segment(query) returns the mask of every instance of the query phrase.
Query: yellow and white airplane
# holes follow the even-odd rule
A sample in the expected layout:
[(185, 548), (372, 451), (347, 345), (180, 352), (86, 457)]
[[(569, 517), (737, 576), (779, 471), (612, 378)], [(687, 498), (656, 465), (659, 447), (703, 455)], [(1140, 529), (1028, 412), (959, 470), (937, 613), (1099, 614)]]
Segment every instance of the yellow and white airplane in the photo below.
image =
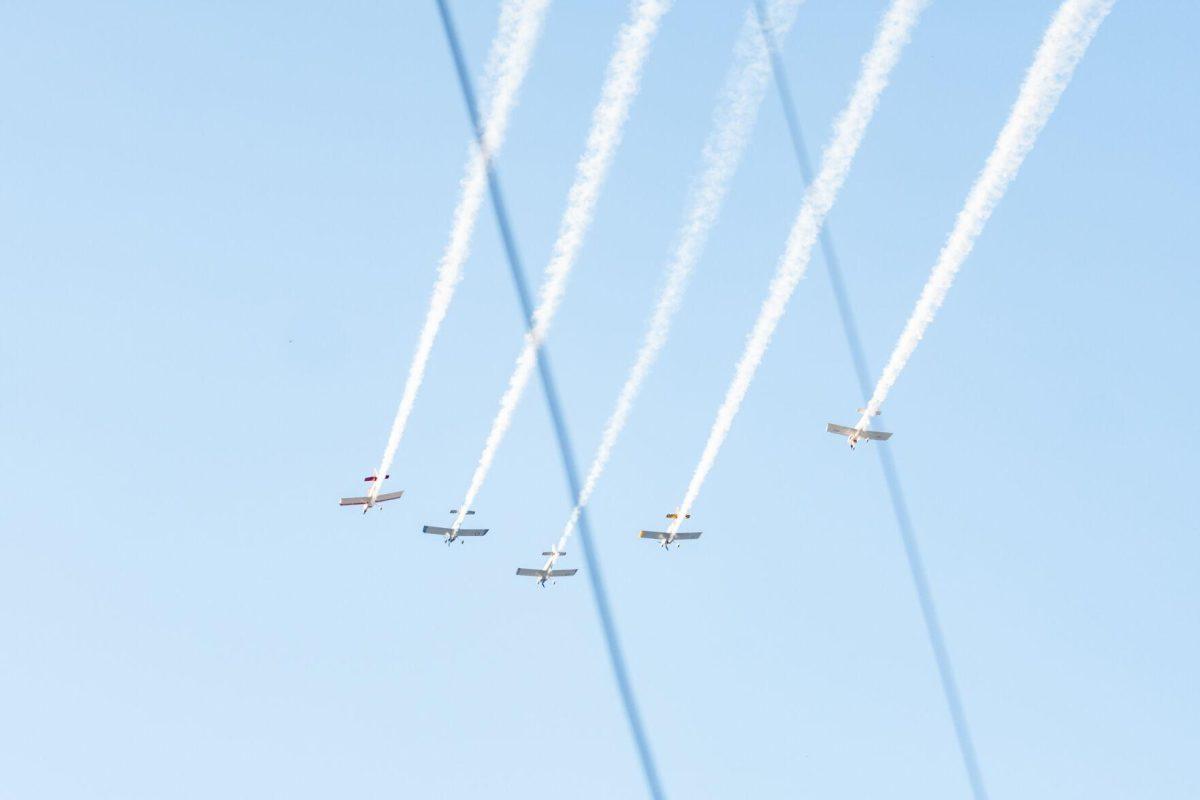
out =
[[(655, 531), (641, 530), (639, 534), (639, 538), (659, 541), (663, 549), (670, 549), (670, 545), (678, 541), (698, 539), (703, 532)], [(690, 519), (690, 513), (682, 514), (678, 508), (675, 512), (667, 513), (665, 517), (672, 520), (685, 519)]]

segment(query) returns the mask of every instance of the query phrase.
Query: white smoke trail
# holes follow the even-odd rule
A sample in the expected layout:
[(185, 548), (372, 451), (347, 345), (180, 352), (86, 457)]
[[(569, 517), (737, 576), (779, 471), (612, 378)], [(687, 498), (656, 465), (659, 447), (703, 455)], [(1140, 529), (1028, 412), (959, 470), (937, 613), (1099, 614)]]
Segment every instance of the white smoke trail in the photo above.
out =
[(671, 521), (668, 531), (676, 532), (691, 509), (724, 441), (793, 292), (805, 273), (822, 224), (837, 197), (893, 68), (898, 61), (927, 0), (893, 0), (882, 20), (871, 48), (863, 58), (859, 76), (846, 106), (835, 121), (833, 137), (824, 152), (819, 172), (807, 190), (766, 298), (750, 334), (679, 509), (679, 517)]
[(373, 499), (378, 493), (393, 461), (420, 389), (435, 340), (462, 276), (462, 269), (469, 253), (471, 239), (486, 188), (487, 163), (501, 148), (511, 112), (530, 64), (549, 0), (505, 0), (502, 6), (497, 33), (491, 45), (484, 73), (484, 93), (485, 97), (483, 150), (473, 141), (470, 149), (449, 239), (442, 256), (427, 312), (412, 359), (401, 399), (377, 474), (380, 478), (372, 484), (369, 494)]
[(863, 427), (874, 412), (878, 411), (943, 302), (961, 266), (972, 250), (975, 242), (1055, 108), (1075, 69), (1115, 0), (1065, 0), (1048, 27), (1014, 105), (979, 176), (971, 189), (913, 311), (896, 345), (859, 423)]
[(531, 331), (526, 334), (523, 346), (493, 422), (467, 492), (453, 524), (453, 529), (458, 530), (484, 482), (535, 365), (537, 352), (548, 331), (565, 291), (567, 280), (591, 220), (601, 187), (620, 141), (631, 103), (638, 90), (643, 66), (662, 16), (670, 6), (670, 0), (633, 0), (632, 19), (624, 25), (618, 35), (616, 47), (608, 65), (600, 99), (593, 112), (591, 127), (583, 154), (577, 164), (575, 179), (570, 191), (550, 260), (545, 271)]
[[(677, 236), (674, 250), (666, 269), (666, 279), (637, 355), (604, 428), (602, 437), (579, 495), (555, 549), (563, 550), (611, 457), (615, 444), (626, 424), (643, 383), (668, 338), (673, 317), (681, 305), (688, 279), (706, 244), (709, 232), (717, 219), (731, 179), (739, 164), (771, 76), (770, 57), (755, 11), (750, 8), (735, 44), (734, 61), (726, 77), (709, 134), (702, 151), (702, 170), (690, 193), (690, 202)], [(773, 35), (786, 35), (793, 23), (801, 0), (775, 0), (768, 14)]]

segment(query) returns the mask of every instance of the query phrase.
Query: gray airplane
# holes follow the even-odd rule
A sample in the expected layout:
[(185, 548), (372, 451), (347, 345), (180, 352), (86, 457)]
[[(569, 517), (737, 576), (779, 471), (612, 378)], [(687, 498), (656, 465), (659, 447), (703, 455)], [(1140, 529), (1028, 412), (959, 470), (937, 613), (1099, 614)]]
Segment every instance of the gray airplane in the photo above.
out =
[(578, 569), (553, 569), (554, 564), (559, 557), (566, 555), (565, 551), (554, 550), (542, 552), (542, 556), (549, 556), (542, 569), (524, 568), (516, 569), (516, 575), (537, 578), (538, 587), (544, 587), (549, 579), (553, 578), (574, 576)]
[[(460, 537), (480, 537), (486, 535), (489, 529), (458, 529), (427, 525), (422, 528), (423, 533), (444, 536), (447, 546)], [(468, 510), (466, 514), (474, 514), (474, 510)], [(451, 513), (457, 514), (457, 511), (451, 511)]]
[[(847, 437), (851, 449), (853, 450), (858, 442), (863, 440), (872, 441), (887, 441), (893, 433), (867, 430), (865, 424), (852, 428), (832, 423), (827, 423), (827, 432)], [(866, 410), (859, 408), (857, 413), (864, 414)], [(871, 416), (879, 416), (878, 411)]]

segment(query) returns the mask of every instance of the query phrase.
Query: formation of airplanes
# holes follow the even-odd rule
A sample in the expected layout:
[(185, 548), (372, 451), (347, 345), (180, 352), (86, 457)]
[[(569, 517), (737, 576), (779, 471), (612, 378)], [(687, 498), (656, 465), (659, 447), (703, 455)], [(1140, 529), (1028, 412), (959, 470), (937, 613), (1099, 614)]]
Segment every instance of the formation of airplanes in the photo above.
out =
[[(556, 561), (567, 554), (557, 548), (540, 553), (548, 558), (541, 568), (517, 568), (516, 576), (537, 578), (537, 587), (544, 587), (555, 578), (574, 576), (578, 568), (555, 569)], [(366, 496), (340, 498), (339, 506), (363, 506), (363, 514), (380, 503), (401, 498), (404, 490), (382, 493), (376, 491), (390, 475), (379, 476), (376, 472), (362, 479), (367, 483), (374, 484)], [(852, 427), (827, 422), (827, 432), (846, 437), (852, 451), (862, 441), (887, 441), (893, 433), (866, 429), (865, 423)], [(640, 530), (637, 538), (656, 541), (666, 550), (682, 541), (698, 540), (702, 531), (671, 531), (672, 525), (665, 531)], [(483, 537), (490, 529), (466, 529), (456, 525), (449, 527), (426, 525), (422, 529), (423, 533), (442, 536), (448, 546), (455, 541), (463, 541), (463, 537)], [(665, 515), (666, 519), (674, 521), (690, 519), (692, 514), (677, 510)], [(476, 510), (468, 509), (463, 512), (462, 516), (474, 515)], [(450, 513), (459, 516), (459, 509), (451, 509)], [(864, 409), (858, 409), (858, 413), (865, 414)], [(878, 411), (871, 416), (878, 416)]]

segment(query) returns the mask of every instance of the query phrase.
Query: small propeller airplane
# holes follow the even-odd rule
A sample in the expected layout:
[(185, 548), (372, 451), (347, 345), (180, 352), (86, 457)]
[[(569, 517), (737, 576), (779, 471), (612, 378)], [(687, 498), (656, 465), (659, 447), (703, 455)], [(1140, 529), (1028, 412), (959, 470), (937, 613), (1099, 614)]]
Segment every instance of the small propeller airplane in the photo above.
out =
[[(391, 500), (398, 499), (403, 495), (403, 490), (385, 493), (375, 493), (369, 492), (367, 496), (340, 498), (339, 506), (353, 506), (362, 505), (364, 514), (377, 504)], [(375, 483), (381, 481), (376, 472), (362, 480), (368, 483)], [(384, 476), (384, 480), (390, 478), (390, 474)]]
[(537, 578), (537, 586), (544, 588), (548, 580), (553, 578), (574, 576), (579, 569), (552, 569), (558, 558), (566, 555), (566, 551), (560, 551), (556, 548), (550, 551), (546, 551), (541, 554), (549, 558), (541, 569), (525, 568), (516, 569), (516, 575)]
[[(853, 450), (858, 442), (863, 440), (870, 441), (887, 441), (893, 433), (867, 430), (864, 422), (857, 427), (852, 428), (827, 422), (827, 432), (847, 437), (851, 449)], [(859, 408), (858, 413), (863, 414), (867, 413), (865, 409)], [(878, 416), (880, 412), (876, 411), (871, 416)]]
[[(423, 533), (443, 536), (447, 545), (462, 537), (480, 537), (486, 535), (490, 529), (459, 529), (427, 525), (422, 528)], [(469, 510), (464, 513), (471, 516), (476, 512)], [(450, 513), (458, 515), (458, 510), (452, 510)]]
[[(659, 541), (662, 547), (669, 550), (671, 544), (680, 541), (698, 539), (703, 532), (655, 531), (641, 530), (639, 534), (639, 538)], [(679, 509), (664, 516), (668, 519), (674, 520), (685, 519), (690, 519), (691, 513), (681, 514)]]

